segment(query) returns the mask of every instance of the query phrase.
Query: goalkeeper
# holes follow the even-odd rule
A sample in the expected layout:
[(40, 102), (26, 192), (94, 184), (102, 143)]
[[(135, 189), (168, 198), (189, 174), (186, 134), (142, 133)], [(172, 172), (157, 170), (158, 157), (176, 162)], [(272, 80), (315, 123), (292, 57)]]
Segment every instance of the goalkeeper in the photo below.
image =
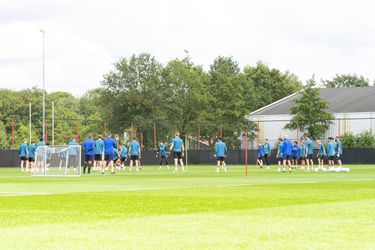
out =
[(168, 157), (169, 151), (168, 153), (167, 145), (163, 142), (165, 141), (161, 140), (158, 146), (157, 156), (159, 160), (159, 165), (160, 165), (159, 169), (162, 169), (162, 165), (163, 161), (164, 160), (168, 170), (169, 168)]

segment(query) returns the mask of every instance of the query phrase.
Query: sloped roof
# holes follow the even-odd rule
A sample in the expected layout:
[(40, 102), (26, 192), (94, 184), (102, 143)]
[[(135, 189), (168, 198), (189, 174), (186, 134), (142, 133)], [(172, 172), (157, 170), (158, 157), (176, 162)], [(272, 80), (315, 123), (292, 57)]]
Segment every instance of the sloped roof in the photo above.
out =
[[(354, 87), (352, 88), (321, 88), (319, 89), (321, 97), (329, 102), (329, 111), (333, 113), (343, 113), (366, 112), (375, 112), (375, 87)], [(295, 105), (294, 100), (299, 98), (302, 93), (300, 92), (275, 102), (269, 105), (251, 113), (250, 116), (259, 115), (286, 115), (291, 113), (291, 108)]]

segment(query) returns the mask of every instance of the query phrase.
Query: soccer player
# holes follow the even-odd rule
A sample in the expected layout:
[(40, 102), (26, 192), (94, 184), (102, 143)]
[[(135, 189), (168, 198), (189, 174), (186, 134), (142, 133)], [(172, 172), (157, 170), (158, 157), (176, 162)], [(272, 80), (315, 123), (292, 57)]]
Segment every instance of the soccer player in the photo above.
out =
[(184, 149), (185, 151), (183, 140), (178, 136), (180, 136), (179, 132), (176, 132), (175, 137), (172, 141), (171, 148), (170, 146), (170, 151), (173, 152), (174, 162), (175, 168), (174, 172), (177, 173), (178, 171), (178, 163), (180, 163), (182, 171), (183, 172), (185, 171), (182, 157), (184, 156)]
[(270, 145), (268, 141), (268, 139), (265, 139), (264, 145), (263, 146), (264, 152), (264, 156), (265, 162), (267, 166), (267, 169), (270, 169), (270, 163), (269, 159), (271, 154), (271, 149)]
[(113, 163), (115, 151), (114, 150), (116, 147), (116, 143), (114, 139), (110, 137), (112, 136), (111, 135), (108, 131), (106, 138), (104, 140), (104, 158), (105, 164), (102, 165), (102, 169), (101, 173), (104, 174), (104, 170), (106, 166), (110, 166), (111, 168), (111, 174), (115, 174), (114, 167), (114, 161)]
[(318, 150), (317, 156), (318, 160), (318, 165), (319, 165), (318, 169), (323, 169), (324, 167), (324, 158), (326, 154), (326, 152), (324, 144), (319, 140), (317, 140)]
[(301, 164), (301, 169), (304, 170), (305, 168), (306, 152), (305, 142), (306, 141), (302, 140), (300, 146), (300, 151), (299, 155)]
[(121, 143), (120, 152), (121, 156), (120, 160), (122, 165), (122, 170), (125, 170), (126, 166), (125, 168), (125, 163), (128, 157), (128, 149), (125, 145), (125, 142), (123, 142)]
[(32, 141), (28, 148), (28, 162), (29, 162), (27, 171), (30, 172), (32, 171), (34, 167), (35, 157), (36, 146), (35, 145), (35, 141)]
[(293, 147), (291, 140), (287, 137), (289, 136), (285, 135), (284, 138), (282, 146), (283, 158), (283, 172), (286, 172), (286, 164), (288, 164), (289, 170), (290, 173), (292, 171), (291, 166), (291, 161), (292, 145)]
[(94, 147), (94, 162), (93, 171), (98, 170), (98, 172), (101, 168), (103, 164), (104, 146), (104, 142), (102, 139), (102, 134), (101, 136), (99, 133), (98, 138), (95, 142)]
[(121, 168), (120, 157), (120, 153), (118, 148), (114, 148), (114, 158), (113, 160), (116, 167), (116, 170), (120, 170)]
[(218, 140), (217, 141), (215, 145), (215, 153), (214, 157), (218, 158), (217, 159), (217, 168), (216, 172), (219, 172), (220, 170), (220, 165), (224, 172), (227, 172), (226, 163), (225, 164), (225, 159), (227, 155), (227, 147), (220, 137), (216, 139)]
[(281, 170), (281, 165), (283, 161), (282, 145), (283, 140), (284, 139), (280, 138), (278, 140), (278, 148), (276, 157), (278, 162), (278, 172), (282, 171)]
[(84, 142), (83, 146), (83, 150), (85, 150), (85, 160), (83, 170), (83, 174), (86, 174), (86, 168), (88, 168), (88, 174), (90, 174), (91, 168), (93, 166), (95, 143), (91, 135), (89, 135), (87, 140)]
[(329, 169), (330, 171), (334, 171), (335, 170), (334, 167), (335, 148), (335, 146), (334, 142), (333, 137), (328, 137), (329, 141), (327, 145), (327, 151), (328, 159)]
[(26, 142), (28, 141), (24, 140), (22, 144), (20, 146), (19, 151), (21, 163), (21, 171), (24, 172), (24, 166), (26, 170), (27, 167), (28, 161), (27, 163), (28, 148)]
[[(77, 171), (77, 165), (75, 164), (79, 163), (77, 161), (78, 153), (77, 148), (74, 147), (69, 149), (68, 154), (69, 159), (68, 160), (68, 167), (67, 171), (69, 171), (69, 167), (73, 165), (74, 171)], [(76, 139), (73, 135), (72, 137), (68, 144), (70, 146), (75, 146), (79, 144), (76, 141)]]
[(305, 138), (305, 142), (307, 158), (306, 163), (307, 161), (307, 170), (310, 170), (310, 166), (311, 166), (311, 170), (313, 170), (313, 143), (311, 139), (307, 136)]
[(297, 169), (298, 167), (299, 150), (300, 148), (297, 141), (294, 141), (294, 143), (292, 149), (292, 169)]
[(258, 146), (258, 152), (257, 165), (259, 165), (259, 168), (262, 168), (263, 162), (263, 147), (261, 143), (259, 143)]
[(167, 145), (166, 144), (165, 145), (163, 140), (161, 140), (158, 146), (157, 156), (159, 159), (159, 169), (162, 169), (162, 164), (164, 159), (167, 169), (169, 169), (169, 165), (167, 157), (168, 157)]
[(36, 170), (34, 171), (38, 171), (41, 166), (43, 159), (43, 150), (41, 149), (38, 150), (38, 147), (42, 147), (46, 145), (45, 144), (43, 138), (44, 137), (40, 137), (38, 143), (36, 145), (37, 158), (36, 159)]
[(336, 147), (336, 159), (340, 169), (341, 169), (342, 165), (342, 159), (341, 161), (342, 155), (342, 142), (340, 141), (340, 137), (338, 136), (335, 137)]
[(135, 164), (137, 173), (139, 170), (139, 160), (141, 156), (141, 151), (139, 142), (136, 139), (136, 137), (133, 137), (133, 141), (129, 144), (130, 160), (130, 167), (129, 171), (132, 171), (133, 167), (134, 163)]

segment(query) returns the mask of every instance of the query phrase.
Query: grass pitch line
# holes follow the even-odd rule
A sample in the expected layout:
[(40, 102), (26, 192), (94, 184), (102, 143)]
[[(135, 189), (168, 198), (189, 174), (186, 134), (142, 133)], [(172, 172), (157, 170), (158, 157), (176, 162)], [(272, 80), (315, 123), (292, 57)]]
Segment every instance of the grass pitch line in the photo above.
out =
[(0, 196), (24, 196), (41, 195), (50, 195), (55, 194), (57, 193), (53, 193), (37, 192), (0, 192)]

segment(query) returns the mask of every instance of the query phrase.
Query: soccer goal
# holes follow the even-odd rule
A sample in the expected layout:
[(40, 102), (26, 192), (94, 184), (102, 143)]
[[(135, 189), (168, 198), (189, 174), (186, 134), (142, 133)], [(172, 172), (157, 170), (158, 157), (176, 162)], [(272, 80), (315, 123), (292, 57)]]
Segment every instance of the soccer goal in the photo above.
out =
[(33, 176), (66, 176), (77, 177), (81, 176), (81, 146), (77, 145), (72, 145), (70, 146), (41, 146), (36, 149), (35, 162), (33, 170)]

